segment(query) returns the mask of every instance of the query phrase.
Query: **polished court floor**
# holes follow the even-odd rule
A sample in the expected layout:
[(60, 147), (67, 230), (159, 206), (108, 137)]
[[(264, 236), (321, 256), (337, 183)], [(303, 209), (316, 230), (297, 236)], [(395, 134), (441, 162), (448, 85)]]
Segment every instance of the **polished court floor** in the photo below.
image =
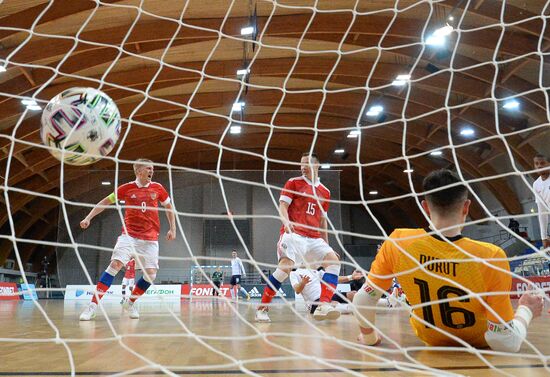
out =
[(149, 376), (167, 375), (190, 376), (235, 376), (248, 374), (266, 376), (342, 376), (346, 375), (395, 376), (457, 375), (478, 376), (549, 376), (550, 370), (546, 365), (550, 361), (549, 314), (535, 320), (529, 329), (529, 339), (541, 355), (526, 345), (522, 346), (521, 356), (481, 354), (457, 350), (435, 350), (423, 348), (408, 325), (407, 313), (403, 311), (381, 309), (378, 316), (380, 327), (392, 340), (384, 340), (382, 347), (370, 348), (356, 344), (357, 327), (353, 316), (345, 315), (335, 322), (314, 322), (301, 311), (302, 319), (288, 307), (280, 305), (270, 310), (272, 324), (255, 324), (253, 320), (255, 302), (225, 303), (206, 298), (165, 303), (142, 303), (140, 307), (141, 319), (129, 320), (118, 303), (106, 303), (104, 307), (109, 317), (100, 312), (93, 322), (79, 322), (78, 316), (85, 303), (56, 300), (39, 300), (46, 316), (30, 301), (0, 301), (0, 376), (83, 376), (126, 375)]

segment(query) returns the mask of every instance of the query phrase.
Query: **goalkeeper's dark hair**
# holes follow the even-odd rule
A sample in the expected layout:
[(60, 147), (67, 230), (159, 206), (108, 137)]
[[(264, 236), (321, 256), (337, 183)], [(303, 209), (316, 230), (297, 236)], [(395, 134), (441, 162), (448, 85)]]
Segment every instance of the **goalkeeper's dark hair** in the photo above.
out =
[[(432, 171), (423, 181), (423, 191), (426, 192), (434, 190), (437, 190), (435, 191), (425, 195), (426, 200), (433, 206), (440, 210), (450, 209), (464, 202), (468, 197), (468, 190), (463, 184), (455, 185), (454, 184), (461, 182), (457, 175), (447, 169), (439, 169), (441, 170)], [(452, 187), (444, 188), (444, 187), (452, 185)]]
[(550, 162), (547, 156), (542, 154), (536, 154), (534, 157), (534, 159), (543, 159), (547, 162)]

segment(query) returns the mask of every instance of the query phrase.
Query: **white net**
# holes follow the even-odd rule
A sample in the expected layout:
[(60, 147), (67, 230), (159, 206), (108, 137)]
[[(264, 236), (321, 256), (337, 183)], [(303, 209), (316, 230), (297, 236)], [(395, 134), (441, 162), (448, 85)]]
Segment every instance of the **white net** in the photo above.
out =
[[(537, 214), (549, 213), (548, 204), (536, 208), (531, 181), (534, 154), (548, 151), (548, 91), (545, 62), (548, 46), (546, 2), (486, 1), (203, 1), (167, 2), (143, 1), (0, 2), (0, 69), (2, 176), (3, 204), (0, 261), (13, 257), (25, 284), (35, 277), (25, 267), (34, 257), (56, 253), (57, 283), (37, 291), (67, 294), (66, 285), (93, 285), (108, 263), (124, 211), (120, 204), (84, 234), (77, 227), (82, 215), (115, 186), (133, 178), (130, 164), (140, 157), (153, 158), (158, 178), (167, 187), (177, 212), (178, 240), (173, 244), (161, 242), (161, 267), (149, 307), (143, 299), (141, 324), (130, 326), (108, 299), (101, 304), (95, 329), (76, 325), (81, 307), (65, 300), (63, 321), (55, 304), (31, 297), (38, 314), (31, 321), (48, 330), (25, 333), (16, 325), (2, 333), (0, 348), (18, 347), (26, 353), (57, 352), (57, 365), (24, 364), (26, 357), (13, 356), (0, 367), (0, 373), (71, 374), (211, 374), (288, 375), (328, 373), (358, 375), (384, 373), (430, 375), (517, 375), (526, 370), (546, 374), (550, 350), (544, 338), (528, 337), (520, 353), (511, 354), (476, 348), (440, 329), (460, 345), (453, 347), (424, 347), (407, 324), (408, 306), (380, 307), (376, 327), (384, 341), (379, 347), (360, 346), (355, 340), (359, 328), (351, 315), (331, 324), (314, 322), (283, 290), (271, 311), (274, 322), (268, 326), (253, 323), (255, 300), (230, 304), (226, 296), (208, 301), (180, 301), (161, 294), (162, 287), (197, 282), (212, 286), (210, 265), (229, 265), (231, 249), (238, 248), (249, 276), (243, 283), (248, 294), (258, 292), (276, 265), (275, 247), (280, 223), (276, 212), (280, 188), (298, 169), (300, 152), (318, 152), (332, 171), (322, 171), (322, 179), (332, 192), (328, 224), (332, 247), (342, 255), (344, 272), (370, 267), (377, 244), (388, 239), (389, 229), (425, 223), (418, 180), (437, 167), (453, 167), (469, 190), (473, 205), (465, 234), (506, 247), (514, 281), (513, 292), (533, 283), (523, 275), (548, 275), (548, 258), (539, 249), (538, 238)], [(39, 139), (39, 113), (35, 109), (66, 88), (88, 86), (104, 91), (116, 101), (123, 118), (122, 135), (113, 153), (89, 169), (76, 169), (51, 158)], [(94, 344), (104, 344), (110, 355), (89, 356)], [(414, 267), (434, 277), (430, 262)], [(424, 303), (454, 303), (463, 296)], [(481, 295), (457, 284), (473, 299)], [(511, 218), (519, 220), (519, 227), (508, 227)], [(461, 250), (480, 263), (487, 263)]]

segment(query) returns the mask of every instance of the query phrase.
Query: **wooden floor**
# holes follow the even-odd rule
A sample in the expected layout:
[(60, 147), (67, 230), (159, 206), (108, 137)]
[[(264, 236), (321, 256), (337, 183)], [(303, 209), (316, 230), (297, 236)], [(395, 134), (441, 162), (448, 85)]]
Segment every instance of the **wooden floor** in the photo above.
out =
[[(387, 341), (373, 350), (359, 345), (354, 341), (358, 330), (353, 316), (345, 315), (335, 322), (313, 322), (309, 319), (301, 319), (287, 307), (277, 306), (270, 313), (273, 322), (269, 324), (255, 324), (253, 320), (255, 302), (240, 301), (238, 305), (204, 299), (190, 301), (177, 301), (167, 305), (142, 303), (140, 308), (141, 318), (137, 320), (128, 319), (117, 303), (104, 304), (110, 321), (101, 313), (93, 322), (79, 322), (78, 316), (85, 303), (45, 300), (39, 301), (51, 323), (31, 301), (12, 302), (0, 301), (0, 376), (67, 376), (72, 374), (80, 376), (127, 375), (152, 376), (164, 375), (209, 376), (260, 375), (265, 376), (341, 376), (345, 375), (394, 376), (456, 375), (483, 376), (511, 375), (524, 377), (550, 375), (550, 369), (545, 369), (544, 362), (549, 363), (550, 348), (548, 315), (538, 318), (529, 329), (529, 340), (544, 356), (540, 357), (524, 344), (521, 357), (508, 355), (485, 355), (486, 364), (475, 354), (463, 351), (449, 350), (440, 351), (414, 348), (423, 346), (412, 334), (405, 312), (396, 310), (380, 312), (378, 319), (381, 329), (402, 347), (409, 347), (406, 352)], [(429, 374), (425, 366), (440, 369)]]

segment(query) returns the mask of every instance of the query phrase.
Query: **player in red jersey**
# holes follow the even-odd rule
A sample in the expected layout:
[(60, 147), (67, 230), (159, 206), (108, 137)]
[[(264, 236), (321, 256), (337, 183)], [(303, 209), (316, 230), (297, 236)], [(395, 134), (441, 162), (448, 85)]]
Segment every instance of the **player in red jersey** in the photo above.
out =
[(137, 267), (145, 269), (143, 274), (132, 291), (130, 300), (124, 304), (129, 313), (130, 318), (139, 319), (139, 314), (134, 304), (135, 300), (145, 292), (155, 279), (158, 269), (158, 238), (160, 230), (160, 223), (158, 213), (158, 201), (166, 208), (166, 214), (171, 228), (166, 235), (167, 240), (174, 240), (176, 236), (175, 217), (168, 194), (162, 185), (152, 181), (154, 170), (151, 160), (138, 159), (133, 166), (136, 180), (119, 186), (116, 191), (100, 201), (80, 223), (82, 229), (88, 228), (91, 220), (109, 205), (117, 201), (124, 202), (126, 207), (123, 227), (114, 249), (110, 264), (100, 278), (96, 288), (96, 292), (89, 306), (80, 315), (80, 321), (87, 321), (95, 318), (98, 302), (109, 288), (114, 278), (121, 268), (133, 258), (137, 259)]
[(122, 280), (122, 297), (121, 304), (123, 304), (127, 301), (126, 296), (126, 287), (128, 287), (130, 292), (133, 290), (135, 281), (135, 259), (132, 258), (126, 265), (125, 268), (125, 272), (124, 276)]
[(302, 176), (290, 179), (286, 182), (279, 200), (279, 211), (283, 225), (280, 230), (280, 238), (277, 245), (278, 267), (273, 274), (269, 276), (269, 281), (264, 290), (261, 303), (256, 312), (256, 322), (269, 322), (268, 306), (284, 281), (288, 278), (292, 268), (296, 265), (316, 266), (322, 264), (325, 268), (325, 273), (322, 278), (320, 304), (314, 312), (315, 320), (336, 319), (341, 315), (330, 303), (336, 287), (340, 270), (340, 264), (337, 255), (328, 244), (327, 225), (327, 214), (329, 206), (330, 192), (318, 179), (319, 161), (317, 155), (306, 153), (302, 155), (301, 164)]

